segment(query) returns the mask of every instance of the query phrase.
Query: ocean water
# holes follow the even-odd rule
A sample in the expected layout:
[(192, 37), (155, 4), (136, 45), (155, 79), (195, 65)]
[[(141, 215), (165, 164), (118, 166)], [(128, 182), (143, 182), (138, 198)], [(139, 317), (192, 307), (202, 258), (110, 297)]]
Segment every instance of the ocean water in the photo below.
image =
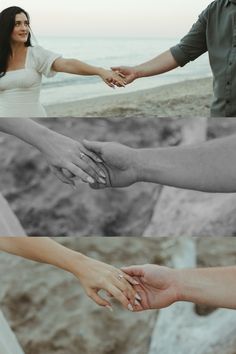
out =
[[(151, 59), (163, 51), (178, 43), (179, 38), (166, 39), (158, 38), (87, 38), (75, 37), (71, 38), (53, 37), (42, 37), (37, 39), (38, 44), (49, 50), (57, 52), (61, 54), (66, 58), (77, 58), (89, 64), (108, 68), (119, 65), (136, 65)], [(111, 95), (136, 91), (178, 82), (186, 80), (207, 77), (211, 75), (207, 53), (194, 61), (185, 66), (159, 76), (139, 79), (124, 88), (117, 88), (113, 90), (102, 82), (99, 77), (93, 76), (83, 76), (59, 73), (53, 78), (44, 78), (41, 95), (41, 101), (45, 105), (71, 101), (101, 96)]]

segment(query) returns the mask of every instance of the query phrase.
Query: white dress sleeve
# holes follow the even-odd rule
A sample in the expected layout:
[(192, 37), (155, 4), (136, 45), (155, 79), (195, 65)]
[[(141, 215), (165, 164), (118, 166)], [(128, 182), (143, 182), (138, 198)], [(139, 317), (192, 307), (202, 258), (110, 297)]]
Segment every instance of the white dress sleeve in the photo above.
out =
[(40, 46), (34, 46), (36, 47), (32, 47), (32, 51), (34, 59), (35, 67), (37, 71), (47, 77), (51, 77), (55, 75), (57, 73), (56, 72), (52, 70), (52, 65), (53, 63), (56, 59), (61, 57), (61, 55), (57, 53), (52, 52), (43, 48)]

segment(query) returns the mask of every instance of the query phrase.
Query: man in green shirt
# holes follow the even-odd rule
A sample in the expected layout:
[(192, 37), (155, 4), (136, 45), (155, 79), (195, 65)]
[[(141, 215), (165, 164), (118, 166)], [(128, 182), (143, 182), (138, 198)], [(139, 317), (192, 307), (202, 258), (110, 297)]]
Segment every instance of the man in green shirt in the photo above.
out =
[(149, 61), (133, 67), (122, 66), (120, 67), (113, 67), (112, 69), (125, 75), (128, 84), (138, 78), (156, 75), (172, 70), (179, 66), (183, 66), (189, 62), (194, 60), (204, 53), (208, 51), (210, 63), (213, 75), (213, 86), (214, 96), (211, 108), (211, 117), (236, 117), (236, 21), (236, 0), (215, 0), (201, 13), (197, 21), (192, 27), (188, 34), (181, 39), (180, 43)]

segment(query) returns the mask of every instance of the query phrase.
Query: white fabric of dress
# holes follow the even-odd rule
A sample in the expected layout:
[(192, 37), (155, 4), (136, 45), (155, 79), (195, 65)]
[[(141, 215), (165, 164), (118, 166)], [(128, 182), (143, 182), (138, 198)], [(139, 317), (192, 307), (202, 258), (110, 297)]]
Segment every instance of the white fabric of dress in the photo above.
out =
[(26, 57), (25, 68), (12, 71), (8, 71), (0, 80), (0, 117), (26, 117), (30, 118), (35, 117), (46, 117), (46, 112), (40, 101), (40, 94), (42, 75), (49, 77), (55, 76), (56, 72), (52, 71), (52, 65), (55, 60), (62, 56), (45, 49), (40, 46), (35, 46), (33, 47), (28, 47)]
[(17, 340), (15, 336), (7, 322), (3, 315), (3, 314), (0, 310), (0, 354), (24, 354), (24, 353)]

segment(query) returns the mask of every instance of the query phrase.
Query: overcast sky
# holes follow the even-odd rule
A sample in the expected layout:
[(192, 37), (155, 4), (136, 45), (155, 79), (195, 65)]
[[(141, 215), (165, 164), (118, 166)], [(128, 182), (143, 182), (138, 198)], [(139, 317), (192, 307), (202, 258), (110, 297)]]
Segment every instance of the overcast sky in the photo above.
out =
[(9, 6), (17, 5), (28, 11), (31, 17), (31, 27), (36, 35), (81, 36), (123, 36), (138, 37), (142, 36), (165, 37), (178, 37), (183, 35), (190, 27), (192, 23), (196, 20), (198, 15), (211, 1), (207, 0), (105, 0), (17, 0), (13, 1), (9, 0), (0, 0), (0, 8), (1, 10)]

